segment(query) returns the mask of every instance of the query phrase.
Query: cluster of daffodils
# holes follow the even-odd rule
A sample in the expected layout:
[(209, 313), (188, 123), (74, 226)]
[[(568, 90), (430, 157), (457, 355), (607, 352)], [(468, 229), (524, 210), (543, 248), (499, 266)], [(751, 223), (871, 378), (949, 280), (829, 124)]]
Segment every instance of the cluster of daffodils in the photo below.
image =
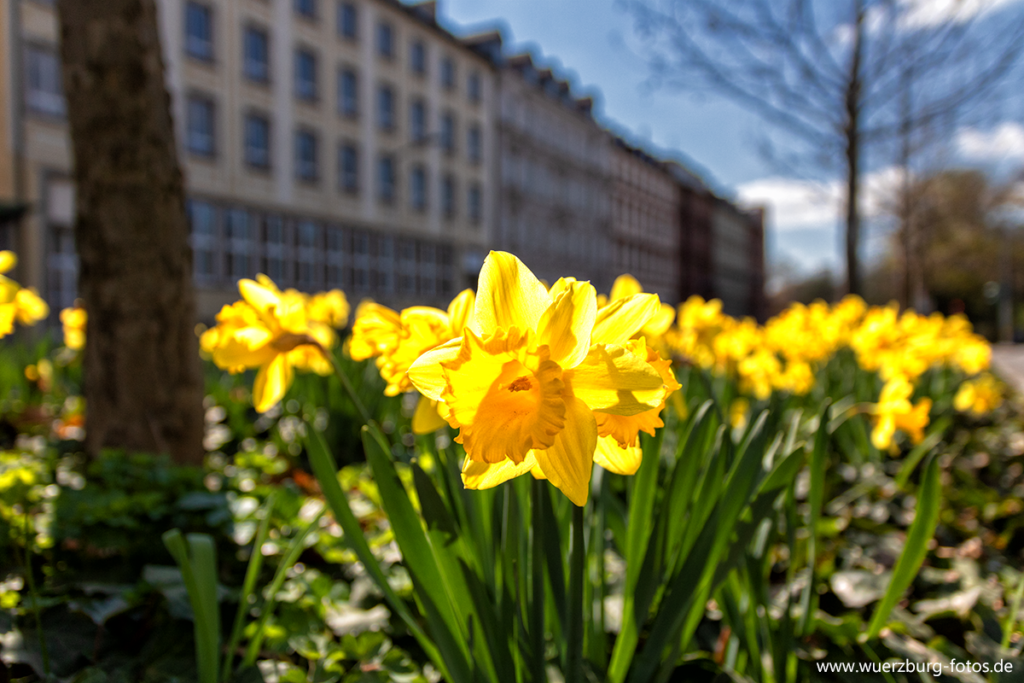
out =
[(564, 277), (548, 288), (512, 254), (492, 252), (483, 264), (475, 297), (469, 290), (456, 297), (447, 312), (418, 306), (397, 312), (368, 302), (358, 309), (349, 351), (354, 358), (375, 357), (392, 395), (414, 387), (447, 424), (460, 431), (456, 439), (467, 451), (462, 474), (464, 484), (471, 489), (489, 488), (526, 473), (550, 481), (578, 506), (586, 503), (593, 463), (617, 473), (634, 474), (640, 464), (639, 431), (652, 432), (663, 424), (659, 416), (669, 395), (679, 388), (668, 361), (646, 342), (644, 330), (671, 325), (657, 296), (643, 293), (634, 281), (622, 280), (612, 296), (599, 298), (591, 284)]
[(258, 369), (253, 389), (253, 401), (257, 411), (265, 412), (281, 400), (291, 383), (295, 369), (324, 375), (331, 374), (333, 365), (329, 353), (339, 337), (334, 329), (345, 326), (349, 313), (349, 304), (340, 290), (308, 295), (293, 289), (282, 291), (267, 277), (259, 274), (256, 281), (245, 279), (239, 281), (240, 301), (224, 306), (217, 316), (217, 324), (203, 333), (200, 338), (200, 347), (218, 367), (235, 373), (250, 369)]
[(86, 327), (88, 316), (80, 301), (76, 301), (75, 306), (63, 309), (60, 313), (60, 320), (62, 324), (62, 328), (65, 346), (72, 351), (77, 351), (84, 348), (86, 337)]
[[(885, 383), (878, 402), (868, 409), (875, 422), (871, 440), (879, 449), (893, 449), (895, 432), (905, 432), (915, 443), (923, 439), (923, 430), (929, 422), (930, 398), (911, 402), (916, 381), (931, 367), (953, 367), (971, 376), (987, 370), (992, 352), (988, 343), (974, 332), (964, 316), (921, 315), (909, 310), (901, 313), (895, 304), (884, 307), (868, 307), (860, 297), (849, 296), (833, 306), (820, 301), (809, 305), (794, 304), (762, 326), (750, 319), (736, 319), (722, 313), (720, 301), (692, 297), (679, 307), (677, 325), (666, 332), (663, 343), (684, 359), (700, 367), (735, 378), (742, 393), (762, 401), (777, 391), (804, 396), (814, 387), (817, 371), (842, 349), (851, 349), (861, 370), (877, 373)], [(1000, 400), (993, 380), (984, 378), (963, 384), (956, 403), (958, 410), (980, 413), (992, 409)], [(738, 400), (734, 423), (741, 423), (743, 408), (750, 403), (745, 398)]]
[(11, 334), (14, 330), (15, 323), (28, 326), (33, 325), (47, 317), (49, 313), (48, 305), (38, 295), (34, 289), (25, 288), (5, 275), (17, 265), (17, 257), (12, 251), (0, 251), (0, 338)]

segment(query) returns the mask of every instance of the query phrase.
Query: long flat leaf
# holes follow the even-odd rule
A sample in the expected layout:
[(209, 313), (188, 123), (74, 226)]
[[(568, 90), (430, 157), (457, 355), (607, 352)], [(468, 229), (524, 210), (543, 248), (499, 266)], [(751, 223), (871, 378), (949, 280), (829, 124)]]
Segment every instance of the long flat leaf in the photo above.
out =
[(423, 607), (431, 627), (431, 633), (454, 681), (469, 681), (472, 677), (468, 643), (463, 629), (467, 626), (460, 623), (450, 593), (420, 519), (395, 469), (383, 436), (373, 425), (363, 427), (362, 433), (364, 449), (380, 494), (383, 507), (395, 535), (395, 539), (402, 553), (404, 563), (410, 574), (419, 600)]
[(401, 619), (434, 664), (448, 678), (448, 668), (437, 647), (405, 604), (395, 593), (370, 549), (359, 524), (337, 479), (337, 467), (321, 434), (314, 429), (308, 429), (306, 442), (310, 463), (324, 496), (344, 534), (344, 540), (355, 553), (379, 590), (381, 590), (390, 607)]
[(927, 462), (918, 494), (918, 501), (914, 520), (910, 527), (904, 547), (895, 567), (888, 587), (884, 596), (875, 609), (866, 635), (869, 640), (875, 638), (886, 623), (893, 608), (914, 579), (927, 554), (928, 544), (933, 537), (938, 523), (941, 493), (940, 470), (937, 458), (933, 454)]

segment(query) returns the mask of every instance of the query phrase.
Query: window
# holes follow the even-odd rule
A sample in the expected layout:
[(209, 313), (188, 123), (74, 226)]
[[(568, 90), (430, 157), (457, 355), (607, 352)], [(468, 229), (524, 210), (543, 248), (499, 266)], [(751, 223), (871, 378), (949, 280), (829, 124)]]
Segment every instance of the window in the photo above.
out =
[(417, 165), (412, 170), (410, 176), (410, 199), (412, 208), (418, 211), (422, 211), (426, 209), (427, 205), (427, 187), (426, 171), (423, 165)]
[(214, 104), (210, 99), (200, 96), (192, 96), (188, 98), (187, 111), (187, 148), (191, 153), (201, 156), (212, 157), (215, 152), (215, 133)]
[(30, 45), (26, 52), (26, 102), (31, 111), (54, 116), (63, 116), (66, 112), (66, 104), (62, 89), (60, 60), (55, 50)]
[(475, 183), (470, 186), (468, 193), (468, 212), (470, 220), (474, 225), (480, 223), (482, 216), (482, 192), (479, 184)]
[(193, 253), (193, 276), (196, 282), (207, 283), (213, 280), (216, 275), (216, 263), (215, 256), (217, 211), (214, 206), (206, 202), (190, 200), (186, 203), (190, 230), (190, 241)]
[(313, 131), (301, 130), (295, 133), (295, 172), (298, 179), (309, 182), (316, 182), (318, 175), (317, 136)]
[(357, 40), (358, 36), (358, 18), (356, 6), (351, 2), (342, 2), (338, 4), (337, 15), (337, 31), (340, 36), (350, 40)]
[(315, 19), (317, 16), (317, 0), (294, 0), (294, 6), (296, 13), (307, 18)]
[(475, 71), (469, 75), (467, 83), (467, 90), (470, 101), (476, 103), (480, 101), (482, 96), (480, 74)]
[(378, 190), (379, 198), (382, 202), (391, 203), (395, 200), (395, 167), (394, 158), (389, 155), (384, 155), (379, 158), (378, 175), (378, 179), (379, 185)]
[(295, 51), (295, 96), (302, 100), (309, 101), (317, 100), (317, 61), (316, 56), (312, 51), (300, 48)]
[(270, 125), (267, 117), (256, 114), (250, 114), (245, 117), (244, 128), (244, 157), (247, 165), (262, 169), (270, 168)]
[(398, 250), (397, 266), (398, 278), (398, 283), (400, 291), (404, 293), (415, 293), (416, 289), (416, 243), (411, 240), (403, 240), (399, 243)]
[(251, 234), (251, 222), (249, 213), (238, 208), (226, 210), (224, 214), (226, 250), (225, 257), (225, 273), (230, 279), (234, 280), (251, 276), (250, 267), (250, 253), (252, 245)]
[(414, 142), (421, 142), (425, 140), (427, 136), (426, 106), (424, 101), (418, 98), (411, 103), (410, 108), (410, 134)]
[(345, 246), (345, 231), (340, 227), (329, 225), (326, 229), (326, 249), (325, 258), (327, 266), (326, 271), (326, 287), (331, 288), (348, 288), (344, 280)]
[(479, 126), (475, 124), (468, 127), (467, 138), (467, 146), (469, 159), (474, 163), (480, 163), (482, 154), (481, 147), (481, 130)]
[(426, 47), (422, 40), (416, 39), (412, 44), (410, 50), (410, 67), (413, 72), (419, 75), (424, 75), (426, 72)]
[(346, 192), (354, 194), (358, 192), (359, 182), (358, 151), (355, 145), (351, 143), (343, 143), (339, 146), (338, 157), (339, 175), (340, 189)]
[(442, 210), (446, 217), (454, 217), (456, 212), (455, 191), (455, 182), (454, 178), (450, 173), (443, 178), (441, 190)]
[(205, 61), (213, 61), (213, 53), (212, 10), (207, 6), (194, 2), (188, 2), (186, 6), (186, 32), (185, 49), (189, 56)]
[(319, 284), (320, 274), (317, 261), (322, 251), (321, 225), (312, 221), (305, 220), (298, 222), (296, 228), (297, 245), (296, 250), (296, 280), (299, 288), (307, 291), (313, 289)]
[(246, 27), (244, 35), (244, 44), (243, 67), (244, 75), (250, 80), (264, 83), (269, 80), (269, 41), (267, 31), (256, 27)]
[(378, 124), (380, 129), (388, 131), (392, 130), (395, 124), (394, 109), (394, 92), (390, 86), (382, 85), (378, 91)]
[(442, 148), (446, 153), (451, 154), (455, 151), (455, 121), (453, 113), (446, 113), (442, 116), (440, 138)]
[(264, 248), (265, 252), (263, 270), (271, 280), (280, 285), (284, 285), (287, 276), (288, 256), (288, 246), (285, 239), (285, 228), (283, 219), (278, 215), (267, 215), (264, 222), (265, 230), (265, 241)]
[(358, 117), (358, 80), (357, 75), (354, 70), (346, 68), (338, 70), (338, 110), (341, 115), (351, 118)]
[(453, 60), (449, 57), (445, 57), (442, 61), (441, 66), (441, 84), (447, 89), (454, 89), (455, 85), (455, 65)]
[(389, 59), (393, 58), (394, 54), (393, 37), (393, 29), (390, 24), (383, 22), (378, 24), (377, 39), (378, 54), (382, 57)]

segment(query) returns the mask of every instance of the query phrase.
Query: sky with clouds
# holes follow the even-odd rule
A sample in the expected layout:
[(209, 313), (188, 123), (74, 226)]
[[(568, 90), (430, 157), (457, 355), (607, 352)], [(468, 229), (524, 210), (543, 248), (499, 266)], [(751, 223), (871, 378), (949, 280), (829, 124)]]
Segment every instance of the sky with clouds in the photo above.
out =
[[(720, 193), (744, 203), (768, 205), (768, 260), (791, 271), (810, 273), (827, 267), (841, 275), (841, 179), (822, 177), (816, 181), (785, 176), (765, 158), (759, 147), (766, 137), (781, 150), (787, 140), (739, 105), (710, 93), (698, 95), (652, 87), (646, 62), (638, 53), (631, 17), (612, 0), (439, 0), (439, 19), (458, 34), (497, 26), (503, 29), (508, 50), (529, 50), (571, 82), (580, 94), (598, 93), (600, 121), (627, 138), (656, 152), (678, 153)], [(985, 125), (963, 127), (948, 141), (944, 154), (947, 161), (1006, 171), (1024, 166), (1024, 110), (1014, 106), (987, 116)], [(869, 258), (887, 248), (885, 228), (874, 224), (900, 174), (897, 169), (881, 166), (867, 173), (862, 209), (869, 220), (864, 249)], [(912, 6), (906, 20), (920, 26), (935, 22), (953, 7), (962, 16), (997, 10), (1024, 0), (902, 0)]]

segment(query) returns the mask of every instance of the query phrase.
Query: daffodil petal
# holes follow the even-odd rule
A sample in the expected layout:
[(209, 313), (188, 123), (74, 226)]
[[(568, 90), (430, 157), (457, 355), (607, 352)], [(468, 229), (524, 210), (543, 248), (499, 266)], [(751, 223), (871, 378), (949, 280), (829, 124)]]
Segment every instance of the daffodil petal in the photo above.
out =
[(648, 324), (659, 313), (660, 301), (656, 294), (635, 294), (628, 297), (613, 300), (599, 311), (592, 331), (591, 340), (593, 344), (623, 344)]
[(514, 326), (521, 329), (536, 330), (541, 317), (552, 301), (547, 289), (517, 257), (509, 253), (492, 251), (485, 260), (480, 273), (473, 315), (468, 327), (481, 336), (488, 335), (499, 329), (507, 329)]
[(674, 322), (676, 313), (675, 308), (668, 304), (662, 303), (659, 310), (655, 316), (644, 326), (643, 331), (645, 335), (649, 335), (653, 337), (659, 337), (665, 334)]
[(599, 410), (615, 415), (630, 416), (659, 407), (667, 391), (663, 379), (657, 369), (643, 357), (635, 354), (625, 347), (616, 345), (594, 345), (584, 361), (566, 374), (569, 378), (575, 395), (592, 410)]
[(541, 319), (537, 343), (549, 345), (550, 358), (564, 368), (571, 368), (582, 362), (587, 355), (591, 344), (591, 334), (597, 314), (596, 293), (593, 287), (587, 282), (572, 282), (566, 284), (557, 295), (553, 303), (545, 312)]
[(9, 272), (11, 270), (16, 266), (18, 261), (15, 253), (8, 250), (0, 251), (0, 274)]
[(620, 446), (614, 437), (608, 436), (599, 437), (594, 457), (595, 462), (608, 471), (622, 475), (634, 475), (640, 466), (642, 459), (642, 449), (638, 446)]
[(282, 399), (291, 383), (293, 374), (291, 366), (287, 359), (286, 354), (279, 354), (267, 364), (260, 367), (253, 386), (253, 401), (257, 412), (265, 412), (275, 405)]
[(466, 289), (456, 296), (449, 305), (447, 311), (449, 318), (449, 322), (452, 333), (457, 337), (462, 336), (465, 327), (473, 312), (475, 301), (475, 292), (471, 289)]
[(280, 294), (261, 284), (249, 279), (242, 279), (238, 281), (239, 290), (244, 300), (261, 313), (266, 311), (270, 308), (279, 304), (280, 300)]
[(487, 463), (466, 459), (462, 473), (462, 477), (465, 488), (476, 490), (492, 488), (504, 482), (527, 473), (536, 468), (537, 464), (536, 460), (531, 451), (521, 463), (517, 464), (507, 459), (499, 463)]
[(412, 421), (412, 429), (415, 434), (430, 434), (446, 426), (446, 422), (440, 415), (437, 408), (438, 402), (425, 397), (421, 395), (418, 400), (417, 406)]
[(421, 394), (435, 401), (439, 400), (447, 385), (442, 364), (454, 360), (458, 357), (462, 343), (462, 338), (455, 338), (422, 354), (410, 367), (407, 374), (411, 382)]
[(540, 468), (547, 479), (567, 496), (576, 505), (581, 507), (585, 505), (589, 496), (590, 480), (597, 441), (597, 428), (593, 414), (583, 401), (570, 396), (566, 401), (566, 424), (556, 437), (552, 446), (544, 450), (536, 450), (532, 451)]
[(637, 294), (642, 293), (643, 289), (639, 282), (632, 276), (628, 274), (623, 274), (618, 277), (613, 284), (610, 294), (610, 300), (614, 301), (628, 297)]

